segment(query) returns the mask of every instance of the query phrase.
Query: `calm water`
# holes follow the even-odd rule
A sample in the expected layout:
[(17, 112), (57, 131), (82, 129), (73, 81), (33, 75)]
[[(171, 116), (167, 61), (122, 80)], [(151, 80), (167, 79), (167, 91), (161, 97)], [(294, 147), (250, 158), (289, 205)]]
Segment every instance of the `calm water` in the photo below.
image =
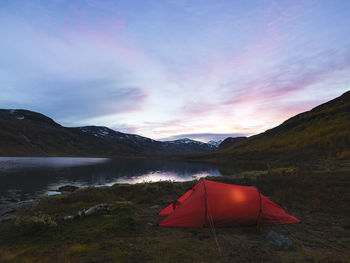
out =
[(206, 164), (198, 164), (182, 162), (174, 162), (163, 160), (147, 159), (116, 159), (94, 158), (77, 158), (55, 157), (34, 158), (4, 157), (0, 157), (0, 199), (10, 199), (23, 200), (30, 199), (43, 194), (56, 194), (56, 190), (61, 186), (66, 185), (85, 186), (92, 185), (99, 186), (112, 185), (116, 183), (129, 183), (150, 182), (164, 180), (185, 181), (204, 176), (217, 176), (221, 175), (217, 168)]

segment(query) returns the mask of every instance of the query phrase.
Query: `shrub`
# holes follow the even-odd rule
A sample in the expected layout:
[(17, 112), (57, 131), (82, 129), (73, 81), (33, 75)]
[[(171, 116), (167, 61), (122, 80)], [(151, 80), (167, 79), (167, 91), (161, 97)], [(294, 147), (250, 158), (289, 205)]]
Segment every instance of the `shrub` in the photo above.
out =
[(57, 226), (57, 222), (49, 215), (43, 213), (39, 211), (34, 214), (34, 215), (19, 217), (15, 220), (15, 225), (21, 227), (23, 227), (29, 231), (28, 232), (41, 230), (45, 228), (55, 227)]

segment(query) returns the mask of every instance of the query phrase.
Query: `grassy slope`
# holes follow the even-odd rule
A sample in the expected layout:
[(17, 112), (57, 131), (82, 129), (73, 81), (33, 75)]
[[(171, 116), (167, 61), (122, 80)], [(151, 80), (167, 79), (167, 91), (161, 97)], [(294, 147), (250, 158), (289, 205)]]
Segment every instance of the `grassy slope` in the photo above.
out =
[(224, 161), (241, 160), (250, 161), (273, 162), (277, 160), (280, 162), (300, 162), (320, 160), (343, 159), (350, 159), (350, 91), (341, 96), (327, 103), (321, 105), (307, 112), (302, 113), (294, 117), (289, 119), (280, 125), (263, 133), (251, 137), (244, 141), (213, 153), (206, 154), (191, 157), (192, 159)]
[[(215, 180), (238, 184), (258, 186), (262, 193), (286, 208), (289, 213), (301, 219), (303, 223), (295, 225), (264, 227), (257, 231), (253, 228), (217, 229), (217, 235), (223, 256), (219, 255), (212, 235), (209, 229), (196, 229), (164, 228), (153, 226), (160, 218), (156, 215), (157, 209), (152, 208), (153, 205), (165, 206), (188, 189), (192, 182), (174, 184), (168, 182), (131, 185), (116, 185), (107, 190), (101, 190), (94, 188), (81, 189), (71, 195), (43, 198), (37, 207), (24, 212), (22, 216), (33, 216), (39, 211), (50, 216), (54, 219), (64, 215), (73, 214), (79, 210), (103, 202), (115, 203), (115, 207), (110, 215), (97, 215), (68, 222), (58, 222), (58, 226), (45, 226), (33, 224), (16, 225), (12, 222), (0, 223), (0, 262), (172, 262), (350, 262), (350, 224), (349, 220), (350, 212), (350, 179), (349, 172), (315, 173), (281, 169), (254, 173), (239, 179), (235, 177), (222, 177)], [(288, 251), (280, 251), (266, 244), (265, 238), (270, 229), (285, 235), (294, 241), (295, 247)], [(118, 201), (132, 201), (132, 204), (124, 204)]]

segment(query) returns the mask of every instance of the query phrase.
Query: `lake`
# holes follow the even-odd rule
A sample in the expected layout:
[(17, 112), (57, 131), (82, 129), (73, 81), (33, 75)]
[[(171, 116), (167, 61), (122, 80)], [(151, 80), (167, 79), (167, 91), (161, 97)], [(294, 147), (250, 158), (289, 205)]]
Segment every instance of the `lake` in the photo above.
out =
[(44, 194), (57, 194), (57, 189), (61, 186), (65, 185), (84, 186), (108, 186), (117, 183), (128, 183), (153, 182), (162, 180), (183, 181), (193, 180), (205, 176), (221, 176), (220, 172), (216, 167), (206, 164), (179, 162), (155, 159), (123, 159), (89, 158), (53, 157), (0, 157), (0, 200), (28, 200)]

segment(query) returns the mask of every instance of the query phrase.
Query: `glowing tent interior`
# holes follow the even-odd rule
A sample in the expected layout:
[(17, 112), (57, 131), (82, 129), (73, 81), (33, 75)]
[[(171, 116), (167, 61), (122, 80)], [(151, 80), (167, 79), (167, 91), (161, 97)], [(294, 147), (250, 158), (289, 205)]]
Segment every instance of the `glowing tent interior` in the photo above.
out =
[(220, 227), (249, 226), (288, 224), (299, 223), (298, 219), (286, 213), (283, 208), (274, 203), (264, 196), (254, 187), (225, 184), (201, 179), (194, 186), (178, 199), (162, 210), (158, 213), (158, 215), (169, 215), (159, 223), (159, 226), (180, 227), (196, 227), (198, 228), (211, 226)]

